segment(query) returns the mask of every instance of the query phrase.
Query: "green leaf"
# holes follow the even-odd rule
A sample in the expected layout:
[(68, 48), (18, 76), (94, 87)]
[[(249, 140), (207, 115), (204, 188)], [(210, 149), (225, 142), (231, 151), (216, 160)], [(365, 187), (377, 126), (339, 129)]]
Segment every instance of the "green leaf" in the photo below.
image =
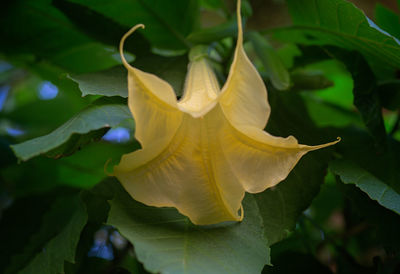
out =
[(237, 24), (236, 20), (230, 20), (216, 26), (195, 31), (189, 34), (186, 39), (190, 42), (198, 44), (209, 44), (209, 43), (221, 40), (227, 37), (235, 37), (237, 34)]
[[(303, 89), (302, 96), (307, 107), (308, 112), (315, 124), (322, 127), (327, 126), (332, 126), (341, 127), (351, 125), (363, 126), (362, 122), (358, 114), (354, 111), (353, 100), (353, 80), (350, 73), (343, 64), (337, 60), (329, 59), (306, 65), (296, 69), (292, 73), (292, 79), (294, 83), (293, 89)], [(304, 74), (318, 75), (323, 76), (323, 80), (317, 82), (314, 86), (316, 89), (308, 92), (311, 88), (312, 83), (306, 82), (309, 77), (303, 78)], [(322, 88), (327, 81), (333, 83), (333, 85), (325, 88)], [(302, 84), (298, 85), (299, 80)], [(303, 58), (308, 58), (304, 56)]]
[(114, 96), (118, 96), (126, 98), (128, 97), (127, 82), (127, 73), (125, 68), (121, 67), (115, 67), (108, 70), (78, 75), (70, 75), (69, 77), (78, 84), (83, 96), (91, 95)]
[(283, 63), (275, 49), (271, 46), (265, 38), (256, 32), (250, 32), (249, 36), (255, 51), (258, 57), (261, 61), (267, 73), (268, 77), (271, 81), (275, 88), (279, 90), (285, 90), (289, 88), (290, 84), (290, 77), (288, 72)]
[(148, 271), (162, 273), (260, 273), (264, 265), (269, 262), (269, 250), (263, 237), (262, 224), (259, 214), (257, 205), (251, 196), (246, 197), (244, 205), (246, 216), (242, 223), (227, 223), (211, 226), (193, 226), (188, 219), (178, 213), (175, 209), (150, 207), (144, 205), (134, 200), (120, 186), (116, 191), (116, 195), (111, 202), (111, 210), (109, 216), (108, 223), (116, 227), (124, 237), (133, 243), (139, 261), (143, 262), (145, 267)]
[(284, 274), (293, 273), (302, 274), (309, 273), (328, 274), (332, 274), (329, 268), (318, 260), (311, 254), (304, 254), (299, 252), (293, 251), (286, 251), (277, 258), (274, 262), (274, 266), (268, 266), (263, 270), (262, 274)]
[[(19, 267), (24, 268), (18, 273), (30, 273), (34, 274), (38, 273), (49, 274), (64, 273), (64, 262), (67, 261), (74, 263), (75, 257), (75, 251), (82, 231), (87, 221), (87, 214), (84, 206), (77, 195), (72, 198), (65, 198), (57, 201), (43, 219), (43, 223), (39, 233), (33, 236), (25, 249), (28, 255), (32, 254), (32, 251), (37, 250), (36, 246), (40, 247), (36, 256), (25, 266), (21, 266), (20, 256), (15, 259)], [(15, 273), (13, 270), (9, 273)]]
[[(92, 131), (107, 127), (112, 127), (117, 125), (123, 121), (129, 119), (133, 119), (126, 105), (116, 103), (109, 99), (108, 101), (98, 102), (92, 105), (80, 112), (64, 124), (49, 134), (15, 145), (11, 146), (18, 158), (25, 161), (31, 158), (48, 152), (67, 142), (74, 134), (86, 134)], [(68, 146), (57, 152), (57, 157), (62, 155), (64, 153), (72, 153), (66, 149), (72, 147)], [(76, 143), (72, 144), (73, 148), (76, 148)]]
[(115, 47), (106, 47), (100, 43), (94, 41), (79, 31), (75, 27), (61, 12), (51, 5), (51, 1), (47, 0), (30, 1), (24, 0), (18, 0), (8, 4), (5, 11), (0, 19), (0, 24), (10, 26), (0, 31), (3, 41), (0, 46), (0, 50), (7, 54), (7, 58), (23, 54), (33, 54), (41, 59), (45, 59), (57, 65), (74, 72), (79, 73), (92, 71), (100, 69), (105, 69), (121, 63)]
[[(318, 193), (323, 182), (326, 172), (327, 164), (330, 158), (331, 149), (330, 148), (319, 151), (311, 152), (302, 158), (286, 179), (273, 188), (267, 190), (262, 193), (255, 195), (264, 223), (265, 235), (269, 244), (273, 244), (287, 237), (290, 231), (294, 229), (297, 220), (301, 214), (311, 203), (313, 199)], [(267, 131), (274, 135), (285, 137), (292, 134), (298, 138), (300, 143), (311, 145), (325, 143), (332, 140), (336, 137), (331, 136), (322, 130), (315, 127), (312, 121), (308, 115), (302, 99), (298, 94), (289, 92), (269, 92), (269, 98), (271, 105), (271, 116), (267, 126)]]
[(393, 189), (382, 181), (370, 173), (366, 170), (360, 167), (356, 164), (350, 161), (342, 160), (337, 160), (330, 163), (329, 167), (332, 172), (340, 177), (342, 181), (346, 184), (354, 184), (368, 195), (372, 199), (376, 201), (383, 206), (395, 212), (400, 215), (400, 194)]
[(400, 44), (391, 36), (386, 34), (376, 27), (373, 22), (366, 17), (362, 11), (357, 8), (351, 3), (344, 0), (321, 0), (317, 1), (301, 0), (287, 0), (290, 13), (295, 25), (291, 27), (279, 29), (275, 32), (278, 38), (286, 41), (290, 41), (310, 45), (332, 45), (341, 47), (350, 50), (356, 50), (362, 53), (370, 63), (379, 64), (379, 67), (387, 67), (395, 69), (400, 67)]
[(254, 195), (259, 207), (261, 216), (263, 219), (265, 235), (269, 245), (275, 244), (288, 236), (290, 232), (294, 229), (298, 219), (302, 213), (311, 203), (314, 198), (318, 193), (326, 175), (327, 162), (329, 158), (329, 153), (325, 152), (312, 152), (301, 160), (285, 180), (273, 188), (256, 195)]
[(375, 18), (377, 23), (381, 28), (399, 39), (400, 39), (400, 18), (396, 13), (379, 3), (377, 3), (375, 10)]
[[(73, 75), (69, 76), (73, 81), (77, 82), (82, 93), (82, 96), (91, 95), (116, 96), (128, 97), (127, 80), (127, 72), (125, 68), (121, 67), (115, 67), (108, 70), (78, 75)], [(131, 65), (146, 72), (154, 74), (166, 81), (173, 87), (177, 95), (180, 96), (183, 92), (183, 88), (187, 67), (187, 56), (175, 57), (166, 57), (154, 55), (149, 55), (139, 58)]]
[(353, 51), (347, 51), (337, 47), (319, 47), (313, 46), (311, 47), (305, 48), (303, 52), (307, 52), (311, 55), (328, 58), (333, 58), (338, 60), (344, 64), (347, 70), (351, 75), (353, 79), (353, 89), (354, 103), (361, 115), (363, 121), (366, 127), (374, 138), (376, 145), (380, 147), (382, 150), (385, 149), (386, 143), (386, 132), (382, 115), (382, 108), (378, 93), (377, 80), (370, 66), (365, 59), (360, 53)]
[(384, 108), (394, 111), (400, 108), (400, 80), (395, 79), (397, 80), (387, 81), (378, 84), (378, 88), (379, 98)]
[(108, 2), (92, 0), (88, 1), (84, 0), (70, 0), (70, 2), (81, 4), (103, 15), (112, 19), (122, 25), (128, 27), (132, 27), (137, 24), (141, 23), (146, 25), (146, 29), (142, 33), (151, 43), (154, 47), (174, 50), (187, 48), (187, 42), (183, 38), (191, 32), (196, 22), (198, 8), (197, 1), (193, 0), (188, 1), (184, 0), (154, 0), (148, 1), (139, 0), (129, 1), (119, 0)]
[[(53, 0), (52, 4), (65, 14), (76, 26), (81, 31), (93, 39), (114, 47), (118, 45), (123, 35), (129, 30), (130, 26), (124, 26), (113, 20), (83, 5), (70, 2), (66, 0)], [(151, 46), (147, 40), (143, 36), (140, 32), (135, 32), (131, 37), (131, 39), (136, 42), (126, 44), (125, 49), (136, 54), (145, 55), (150, 53)]]
[(333, 82), (326, 78), (324, 74), (320, 71), (313, 70), (302, 68), (303, 69), (298, 69), (294, 70), (291, 74), (291, 80), (292, 78), (294, 88), (291, 90), (304, 90), (302, 91), (320, 90), (325, 89), (330, 87), (333, 86)]
[(31, 196), (19, 199), (15, 199), (7, 209), (2, 209), (0, 223), (0, 272), (4, 273), (6, 268), (10, 263), (12, 256), (22, 252), (30, 238), (32, 234), (36, 233), (40, 226), (42, 218), (46, 211), (51, 205), (56, 198), (56, 193), (51, 193), (51, 195), (40, 195), (36, 196), (32, 195)]

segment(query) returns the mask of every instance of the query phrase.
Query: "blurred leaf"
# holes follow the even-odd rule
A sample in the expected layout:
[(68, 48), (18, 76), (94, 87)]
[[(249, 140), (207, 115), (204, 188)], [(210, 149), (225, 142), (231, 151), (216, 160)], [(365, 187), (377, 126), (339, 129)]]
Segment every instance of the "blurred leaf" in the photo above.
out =
[(146, 25), (146, 30), (141, 33), (151, 42), (154, 47), (165, 49), (170, 49), (174, 50), (187, 48), (187, 43), (184, 37), (191, 32), (195, 25), (197, 18), (198, 10), (197, 1), (193, 0), (188, 1), (184, 0), (152, 0), (148, 1), (138, 0), (130, 1), (118, 0), (110, 2), (106, 1), (88, 0), (70, 0), (70, 2), (81, 4), (113, 20), (126, 27), (132, 27), (137, 24), (141, 23)]
[(338, 160), (331, 162), (329, 166), (331, 171), (337, 175), (339, 175), (342, 181), (347, 184), (354, 184), (363, 191), (368, 194), (371, 199), (376, 200), (380, 204), (385, 207), (395, 212), (400, 215), (400, 194), (380, 180), (364, 169), (349, 161), (343, 160)]
[(353, 79), (353, 87), (354, 103), (361, 115), (363, 121), (370, 133), (374, 138), (376, 145), (382, 150), (384, 150), (386, 146), (386, 132), (382, 115), (382, 108), (379, 97), (377, 86), (377, 80), (370, 67), (362, 55), (354, 51), (348, 51), (335, 47), (316, 47), (314, 46), (303, 49), (303, 53), (308, 52), (312, 55), (317, 56), (322, 59), (325, 54), (325, 58), (333, 58), (338, 60), (344, 64), (347, 70), (351, 75)]
[(106, 47), (99, 43), (95, 42), (80, 32), (75, 27), (61, 12), (51, 5), (51, 0), (39, 0), (34, 2), (27, 0), (18, 0), (9, 3), (0, 19), (0, 24), (9, 26), (0, 31), (3, 41), (0, 47), (1, 51), (7, 54), (7, 58), (11, 58), (11, 54), (18, 55), (25, 53), (32, 53), (39, 58), (43, 58), (69, 70), (76, 72), (87, 72), (107, 68), (121, 63), (115, 48)]
[(52, 192), (51, 195), (32, 196), (16, 200), (2, 213), (0, 220), (0, 272), (4, 273), (5, 268), (9, 265), (12, 256), (23, 251), (32, 234), (38, 231), (42, 217), (51, 204), (57, 197)]
[(75, 250), (79, 240), (81, 232), (87, 221), (87, 214), (83, 205), (77, 195), (70, 197), (65, 197), (58, 199), (44, 216), (39, 231), (32, 236), (26, 245), (23, 252), (13, 257), (9, 268), (7, 268), (6, 273), (34, 273), (64, 273), (64, 261), (74, 262), (75, 258)]
[(213, 9), (218, 9), (223, 7), (224, 5), (223, 1), (221, 0), (201, 0), (199, 1), (201, 6), (206, 8)]
[[(71, 75), (70, 78), (78, 84), (83, 96), (89, 95), (120, 96), (125, 98), (128, 96), (127, 83), (127, 72), (125, 68), (121, 67), (115, 67), (108, 70), (86, 74), (76, 75)], [(169, 83), (174, 89), (177, 95), (181, 95), (183, 92), (183, 88), (187, 67), (187, 57), (165, 57), (153, 55), (147, 55), (136, 60), (132, 65), (137, 68), (149, 73), (153, 73)]]
[[(293, 89), (305, 89), (301, 93), (308, 110), (309, 114), (316, 125), (321, 127), (332, 126), (341, 127), (351, 125), (364, 126), (353, 105), (353, 80), (350, 73), (343, 64), (337, 60), (331, 59), (325, 60), (314, 63), (308, 64), (296, 69), (292, 73), (292, 77), (294, 84)], [(314, 74), (317, 82), (313, 87), (318, 88), (310, 92), (306, 92), (312, 88), (313, 83), (304, 83), (309, 77), (313, 79)], [(330, 81), (334, 85), (324, 88), (323, 86), (326, 81)], [(313, 76), (301, 78), (305, 73)], [(317, 81), (321, 74), (325, 80)], [(303, 85), (297, 85), (297, 77)], [(304, 56), (301, 58), (308, 58)]]
[(379, 98), (384, 108), (394, 111), (400, 108), (400, 80), (394, 80), (392, 81), (388, 81), (381, 83), (379, 83), (378, 88)]
[(274, 266), (266, 266), (262, 273), (265, 274), (286, 274), (290, 273), (303, 274), (315, 273), (322, 274), (330, 274), (332, 273), (327, 266), (326, 267), (310, 254), (304, 254), (297, 252), (292, 251), (288, 251), (281, 254), (278, 258), (274, 260)]
[(271, 81), (275, 88), (279, 90), (285, 90), (289, 88), (290, 84), (290, 77), (288, 72), (279, 56), (276, 51), (268, 42), (263, 36), (256, 32), (250, 32), (249, 36), (255, 51), (258, 57), (261, 61), (267, 73), (268, 77)]
[(318, 90), (325, 89), (329, 87), (333, 86), (333, 82), (326, 78), (324, 74), (320, 71), (313, 71), (309, 69), (307, 69), (301, 68), (303, 69), (298, 69), (294, 70), (291, 74), (292, 82), (293, 80), (293, 85), (295, 90), (308, 90), (306, 91), (314, 90)]
[(384, 68), (388, 68), (395, 69), (400, 67), (400, 45), (393, 37), (387, 35), (374, 25), (372, 21), (366, 17), (362, 11), (358, 9), (351, 3), (344, 0), (322, 0), (318, 1), (298, 0), (287, 1), (292, 18), (295, 25), (291, 27), (283, 28), (275, 30), (276, 36), (280, 39), (287, 41), (310, 45), (332, 45), (341, 47), (350, 50), (356, 50), (362, 53), (365, 58), (372, 64), (378, 64), (373, 69)]
[(42, 156), (34, 158), (29, 161), (9, 166), (0, 170), (0, 175), (4, 178), (3, 182), (13, 196), (19, 197), (46, 192), (62, 185), (71, 186), (77, 188), (89, 188), (94, 186), (106, 177), (104, 170), (107, 161), (112, 161), (108, 164), (111, 166), (118, 163), (122, 155), (133, 151), (140, 148), (139, 142), (135, 142), (122, 145), (111, 144), (103, 142), (92, 143), (84, 147), (84, 149), (78, 151), (71, 156), (62, 158), (57, 160), (46, 158)]
[[(66, 142), (75, 134), (86, 134), (94, 130), (97, 130), (102, 128), (115, 126), (127, 119), (132, 119), (132, 116), (126, 106), (115, 102), (109, 99), (97, 102), (79, 113), (64, 124), (49, 134), (27, 141), (23, 143), (11, 146), (18, 158), (19, 158), (25, 161), (31, 158), (48, 152), (58, 147)], [(57, 155), (54, 157), (60, 157), (64, 154), (70, 154), (75, 149), (81, 145), (76, 143), (75, 143), (64, 147), (61, 151), (57, 151)]]
[[(129, 30), (130, 26), (124, 26), (113, 20), (83, 5), (70, 2), (66, 0), (53, 0), (53, 5), (63, 12), (76, 26), (79, 30), (83, 32), (93, 39), (114, 47), (118, 45), (123, 35)], [(139, 31), (132, 34), (131, 39), (135, 41), (135, 43), (130, 43), (126, 44), (125, 49), (136, 54), (145, 55), (150, 54), (150, 44)]]
[(262, 224), (258, 211), (257, 205), (251, 196), (247, 196), (244, 204), (246, 216), (242, 223), (226, 223), (210, 226), (193, 226), (188, 219), (178, 213), (175, 209), (150, 207), (144, 205), (134, 200), (119, 186), (117, 193), (111, 203), (111, 210), (109, 216), (108, 223), (114, 226), (129, 240), (133, 243), (139, 260), (144, 263), (146, 269), (152, 272), (171, 273), (260, 273), (261, 269), (269, 261), (269, 250), (263, 237)]
[(377, 3), (375, 10), (375, 18), (377, 23), (381, 28), (399, 39), (400, 39), (400, 18), (396, 13), (379, 3)]
[[(263, 219), (265, 234), (269, 244), (273, 244), (285, 238), (294, 227), (300, 215), (311, 203), (313, 199), (318, 193), (323, 182), (326, 173), (327, 163), (330, 158), (330, 149), (325, 149), (322, 151), (312, 152), (308, 155), (304, 156), (286, 179), (275, 187), (254, 196), (260, 208), (260, 213)], [(295, 93), (270, 91), (269, 98), (271, 105), (271, 116), (267, 127), (267, 131), (275, 135), (285, 137), (292, 134), (298, 138), (300, 143), (311, 145), (328, 142), (335, 138), (316, 128), (312, 121), (308, 115), (301, 97)]]
[(213, 27), (197, 30), (189, 34), (186, 39), (190, 42), (198, 44), (209, 44), (209, 43), (221, 40), (224, 38), (229, 37), (235, 37), (237, 34), (237, 24), (236, 20), (230, 20), (226, 22)]
[[(351, 212), (347, 213), (356, 213), (362, 222), (367, 222), (369, 226), (371, 226), (371, 237), (366, 239), (362, 239), (359, 243), (363, 249), (369, 246), (383, 247), (389, 255), (387, 259), (393, 258), (393, 255), (400, 254), (400, 235), (398, 232), (398, 228), (400, 225), (400, 216), (392, 211), (387, 209), (368, 197), (368, 195), (352, 184), (340, 184), (338, 186), (351, 204)], [(357, 216), (352, 215), (350, 221), (357, 221)], [(343, 266), (339, 266), (343, 272)], [(366, 273), (365, 272), (358, 272), (360, 273)]]

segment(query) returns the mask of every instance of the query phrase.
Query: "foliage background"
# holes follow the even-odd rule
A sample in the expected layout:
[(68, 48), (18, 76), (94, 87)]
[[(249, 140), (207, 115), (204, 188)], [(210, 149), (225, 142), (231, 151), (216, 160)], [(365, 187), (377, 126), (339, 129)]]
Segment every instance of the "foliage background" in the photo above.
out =
[(246, 24), (245, 49), (265, 80), (272, 112), (266, 131), (279, 136), (295, 135), (301, 143), (320, 144), (342, 136), (342, 141), (333, 148), (311, 153), (303, 158), (287, 179), (274, 188), (257, 195), (247, 195), (244, 202), (246, 217), (243, 223), (196, 227), (173, 209), (147, 207), (131, 199), (115, 180), (104, 173), (104, 162), (118, 163), (120, 155), (141, 147), (134, 139), (134, 121), (126, 105), (126, 76), (116, 49), (120, 38), (133, 24), (144, 23), (147, 29), (135, 33), (125, 46), (133, 65), (169, 81), (180, 97), (186, 71), (188, 49), (195, 44), (208, 44), (213, 65), (222, 84), (226, 78), (235, 44), (236, 26), (234, 12), (235, 2), (227, 0), (117, 0), (113, 1), (93, 0), (18, 0), (3, 3), (1, 11), (0, 78), (0, 273), (257, 273), (400, 273), (400, 145), (399, 117), (400, 97), (400, 36), (399, 1), (354, 1), (355, 5), (344, 0), (297, 0), (243, 1), (242, 11)]

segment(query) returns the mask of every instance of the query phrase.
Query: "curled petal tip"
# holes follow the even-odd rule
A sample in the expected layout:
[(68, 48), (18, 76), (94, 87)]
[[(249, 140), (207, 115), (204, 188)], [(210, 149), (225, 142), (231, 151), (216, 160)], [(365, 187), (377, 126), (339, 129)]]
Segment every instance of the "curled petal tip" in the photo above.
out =
[(135, 31), (139, 28), (145, 28), (145, 25), (143, 24), (138, 24), (133, 27), (126, 33), (124, 35), (121, 39), (120, 41), (119, 48), (121, 59), (123, 64), (127, 69), (132, 68), (129, 64), (125, 58), (123, 51), (124, 45), (125, 40)]
[(341, 137), (337, 137), (337, 142), (340, 142), (342, 140)]
[(107, 171), (108, 166), (110, 163), (112, 159), (113, 158), (109, 158), (104, 165), (104, 173), (108, 176), (115, 176), (113, 171), (111, 174), (108, 170)]

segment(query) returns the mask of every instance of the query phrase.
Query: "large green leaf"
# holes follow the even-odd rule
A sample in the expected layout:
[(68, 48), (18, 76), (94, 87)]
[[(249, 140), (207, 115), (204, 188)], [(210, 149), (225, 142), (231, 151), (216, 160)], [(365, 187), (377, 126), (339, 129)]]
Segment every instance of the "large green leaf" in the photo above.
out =
[(400, 215), (400, 194), (398, 193), (384, 182), (379, 179), (366, 170), (360, 167), (356, 164), (350, 161), (342, 160), (337, 160), (330, 163), (329, 167), (332, 172), (340, 177), (343, 182), (347, 184), (354, 184), (368, 195), (372, 199), (376, 201), (383, 206), (395, 212)]
[(397, 40), (382, 31), (358, 9), (351, 3), (344, 0), (290, 0), (287, 1), (290, 13), (293, 19), (294, 26), (277, 30), (276, 35), (281, 39), (309, 45), (335, 45), (347, 49), (360, 51), (369, 62), (378, 64), (382, 67), (388, 67), (396, 69), (400, 67), (400, 46)]
[[(123, 35), (129, 30), (130, 26), (124, 26), (117, 22), (83, 5), (70, 2), (66, 0), (53, 0), (52, 4), (65, 14), (76, 26), (80, 30), (95, 40), (114, 47), (118, 45)], [(145, 55), (150, 53), (150, 45), (140, 32), (135, 32), (131, 38), (135, 42), (126, 44), (125, 49), (136, 54)]]
[(121, 67), (115, 67), (108, 70), (90, 73), (86, 74), (74, 75), (68, 76), (78, 84), (83, 96), (92, 95), (115, 96), (128, 97), (127, 82), (127, 73), (125, 68)]
[(301, 161), (289, 175), (289, 177), (275, 187), (254, 196), (258, 204), (264, 225), (265, 235), (270, 245), (274, 244), (287, 237), (294, 228), (300, 215), (311, 203), (313, 199), (319, 192), (321, 183), (323, 182), (326, 174), (327, 162), (330, 154), (322, 152), (314, 152), (309, 155), (305, 156)]
[[(93, 104), (84, 110), (80, 112), (64, 124), (49, 134), (44, 136), (40, 137), (12, 146), (12, 148), (19, 159), (27, 160), (33, 157), (52, 151), (65, 143), (75, 134), (86, 134), (92, 131), (103, 128), (116, 126), (125, 120), (132, 119), (132, 117), (126, 105), (119, 104), (110, 99), (108, 100), (103, 100)], [(65, 153), (69, 153), (75, 150), (82, 143), (74, 142), (57, 150), (57, 153), (52, 152), (52, 156), (59, 157)], [(86, 142), (89, 140), (83, 140)]]
[(1, 24), (8, 27), (2, 28), (0, 32), (2, 39), (0, 50), (11, 58), (10, 54), (18, 55), (25, 54), (33, 54), (41, 59), (43, 58), (56, 64), (68, 70), (79, 73), (112, 67), (121, 62), (115, 48), (107, 47), (100, 43), (94, 41), (79, 31), (61, 12), (51, 5), (51, 0), (41, 0), (35, 1), (19, 0), (8, 3), (0, 19)]
[[(115, 67), (108, 70), (84, 74), (69, 76), (73, 81), (77, 82), (81, 91), (83, 96), (90, 95), (117, 96), (128, 97), (127, 80), (127, 72), (125, 68), (121, 67)], [(131, 65), (146, 72), (154, 74), (165, 80), (172, 85), (177, 95), (181, 95), (183, 92), (183, 88), (187, 67), (187, 57), (165, 57), (153, 55), (148, 55), (138, 59)]]
[(196, 22), (197, 12), (197, 1), (193, 0), (154, 0), (148, 1), (138, 0), (130, 1), (118, 0), (110, 2), (109, 1), (85, 0), (70, 0), (70, 2), (78, 3), (106, 16), (127, 27), (131, 27), (140, 23), (146, 25), (146, 30), (141, 33), (157, 48), (172, 49), (183, 49), (188, 46), (184, 38), (193, 28)]
[(75, 250), (79, 240), (81, 232), (87, 221), (87, 213), (77, 194), (64, 195), (65, 191), (53, 204), (43, 217), (40, 227), (30, 238), (25, 244), (22, 252), (18, 253), (10, 260), (10, 264), (4, 273), (44, 273), (55, 274), (64, 272), (64, 261), (74, 262), (75, 256)]
[(285, 67), (280, 57), (276, 51), (268, 42), (263, 36), (256, 32), (252, 32), (249, 36), (255, 51), (257, 55), (260, 59), (267, 74), (275, 88), (279, 90), (285, 90), (289, 88), (290, 84), (290, 78), (288, 70)]
[(228, 223), (205, 227), (192, 225), (188, 219), (178, 213), (175, 209), (150, 207), (144, 205), (134, 200), (119, 186), (116, 190), (116, 195), (111, 202), (111, 208), (108, 223), (116, 227), (128, 240), (132, 242), (139, 260), (144, 263), (146, 269), (152, 272), (163, 273), (248, 273), (260, 273), (264, 265), (269, 262), (269, 249), (263, 236), (262, 221), (259, 215), (259, 210), (255, 201), (252, 196), (247, 196), (244, 205), (246, 216), (242, 223)]
[[(262, 193), (255, 195), (264, 222), (265, 234), (269, 244), (273, 244), (285, 238), (291, 230), (293, 230), (298, 219), (301, 214), (311, 203), (314, 197), (318, 194), (321, 185), (324, 181), (327, 165), (331, 154), (330, 147), (321, 151), (311, 152), (307, 155), (303, 157), (294, 169), (285, 180), (273, 188), (269, 189)], [(298, 94), (293, 93), (271, 92), (270, 89), (269, 99), (271, 103), (271, 117), (267, 127), (267, 131), (275, 135), (285, 137), (289, 135), (293, 135), (300, 140), (298, 142), (311, 145), (325, 143), (337, 137), (330, 135), (323, 130), (316, 128), (308, 115), (302, 99)]]

